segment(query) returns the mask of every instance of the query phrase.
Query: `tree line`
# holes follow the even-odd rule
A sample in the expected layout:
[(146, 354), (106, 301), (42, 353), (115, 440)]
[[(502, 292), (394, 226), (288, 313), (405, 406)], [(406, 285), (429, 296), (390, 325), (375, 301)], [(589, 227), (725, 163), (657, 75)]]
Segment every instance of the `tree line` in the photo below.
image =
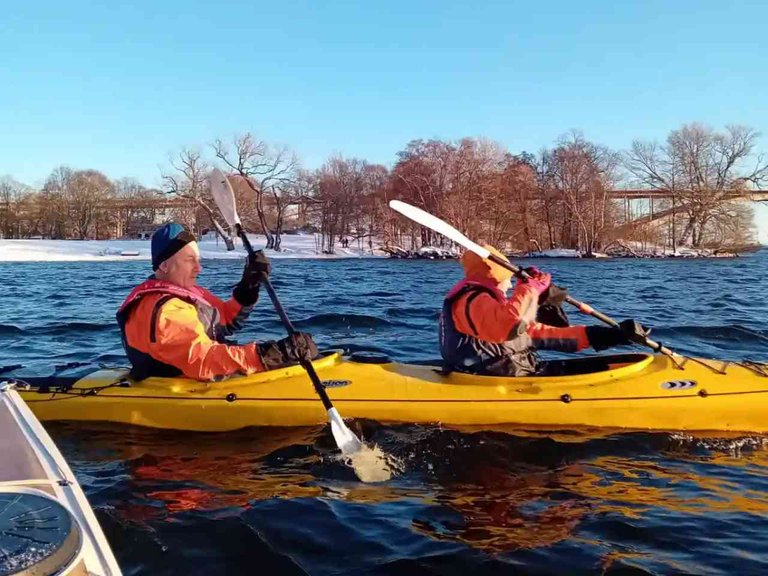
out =
[[(294, 151), (274, 146), (249, 133), (227, 141), (219, 139), (203, 150), (183, 149), (163, 169), (160, 189), (147, 188), (131, 177), (113, 181), (97, 170), (75, 170), (64, 166), (55, 168), (38, 191), (8, 178), (0, 181), (0, 238), (108, 238), (134, 236), (153, 229), (161, 221), (174, 218), (199, 233), (214, 229), (231, 247), (232, 239), (210, 195), (208, 176), (213, 165), (222, 168), (229, 176), (237, 197), (240, 216), (247, 228), (264, 234), (269, 249), (280, 250), (285, 231), (300, 230), (318, 233), (318, 249), (331, 254), (342, 239), (371, 251), (380, 246), (414, 249), (424, 245), (446, 246), (445, 239), (402, 218), (387, 207), (390, 200), (399, 199), (422, 208), (450, 222), (471, 237), (509, 249), (537, 250), (561, 247), (594, 253), (618, 241), (635, 240), (674, 248), (680, 245), (703, 246), (742, 245), (755, 240), (752, 209), (734, 196), (766, 185), (768, 165), (755, 151), (759, 133), (745, 126), (729, 126), (720, 131), (698, 124), (688, 124), (670, 132), (664, 143), (635, 140), (628, 150), (617, 151), (588, 140), (579, 132), (570, 132), (537, 153), (514, 154), (495, 142), (480, 138), (415, 140), (408, 143), (390, 167), (360, 159), (333, 156), (317, 169), (304, 169)], [(610, 192), (624, 188), (664, 192), (653, 209), (668, 216), (658, 222), (636, 217)]]

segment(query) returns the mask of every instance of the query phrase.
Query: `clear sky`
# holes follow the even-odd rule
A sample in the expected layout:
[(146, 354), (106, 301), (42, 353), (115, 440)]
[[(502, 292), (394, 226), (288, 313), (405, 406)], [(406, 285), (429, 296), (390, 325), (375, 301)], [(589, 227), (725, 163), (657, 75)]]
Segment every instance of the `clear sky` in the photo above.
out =
[[(582, 130), (589, 139), (621, 150), (635, 138), (660, 139), (684, 122), (699, 121), (718, 127), (738, 122), (768, 133), (768, 32), (768, 3), (761, 1), (682, 1), (590, 2), (441, 1), (283, 2), (172, 0), (122, 2), (44, 1), (28, 0), (7, 5), (0, 13), (0, 172), (35, 186), (57, 165), (100, 169), (112, 178), (131, 176), (155, 186), (170, 154), (185, 146), (203, 146), (215, 138), (250, 131), (268, 141), (292, 147), (309, 167), (319, 166), (330, 154), (340, 153), (390, 165), (409, 139), (485, 136), (501, 142), (514, 152), (539, 150), (573, 127)], [(764, 241), (768, 242), (768, 207), (758, 212)], [(763, 137), (760, 146), (768, 153), (768, 138)]]

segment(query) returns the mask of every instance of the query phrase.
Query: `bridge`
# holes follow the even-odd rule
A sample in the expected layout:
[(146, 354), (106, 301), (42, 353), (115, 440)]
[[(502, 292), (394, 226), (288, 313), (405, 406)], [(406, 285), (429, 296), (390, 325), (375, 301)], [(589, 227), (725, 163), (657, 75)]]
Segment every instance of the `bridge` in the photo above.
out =
[(151, 199), (137, 199), (115, 198), (109, 199), (104, 202), (104, 209), (154, 209), (161, 210), (190, 207), (195, 205), (195, 201), (190, 199), (170, 196), (166, 195), (160, 195)]
[[(609, 191), (609, 196), (618, 200), (623, 200), (624, 206), (624, 223), (619, 229), (631, 228), (637, 225), (659, 221), (675, 213), (684, 213), (690, 201), (686, 191), (677, 191), (675, 195), (678, 201), (674, 207), (666, 207), (661, 210), (655, 210), (655, 202), (659, 200), (669, 200), (673, 198), (671, 191), (665, 190), (633, 189), (618, 189)], [(722, 198), (727, 201), (746, 202), (768, 202), (768, 190), (734, 190), (726, 193)], [(639, 203), (642, 209), (637, 214), (633, 209)]]
[[(665, 190), (631, 189), (619, 189), (608, 191), (611, 197), (623, 199), (651, 199), (672, 198), (672, 192)], [(728, 192), (725, 196), (726, 199), (733, 200), (743, 199), (758, 202), (768, 202), (768, 190), (735, 190)], [(678, 197), (686, 195), (684, 191), (677, 192)]]

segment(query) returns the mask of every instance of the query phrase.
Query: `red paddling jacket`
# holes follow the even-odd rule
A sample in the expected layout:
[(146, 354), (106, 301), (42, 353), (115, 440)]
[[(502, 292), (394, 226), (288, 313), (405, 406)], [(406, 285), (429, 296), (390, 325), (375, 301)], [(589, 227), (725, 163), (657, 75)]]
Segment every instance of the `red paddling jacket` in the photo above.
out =
[(585, 326), (554, 327), (537, 322), (538, 294), (527, 284), (518, 282), (510, 299), (500, 291), (495, 280), (478, 279), (464, 279), (453, 287), (444, 300), (440, 322), (440, 348), (446, 369), (472, 373), (505, 376), (520, 376), (535, 373), (537, 369), (537, 360), (533, 350), (540, 349), (574, 352), (589, 347)]

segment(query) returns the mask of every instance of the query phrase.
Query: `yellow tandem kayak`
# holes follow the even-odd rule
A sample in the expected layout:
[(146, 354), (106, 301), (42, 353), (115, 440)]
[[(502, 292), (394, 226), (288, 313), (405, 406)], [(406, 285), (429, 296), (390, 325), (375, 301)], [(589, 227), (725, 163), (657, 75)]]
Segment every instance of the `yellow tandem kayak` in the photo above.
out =
[[(584, 426), (640, 429), (755, 432), (768, 432), (768, 365), (754, 362), (731, 362), (646, 354), (626, 354), (581, 358), (559, 362), (567, 375), (508, 378), (480, 376), (457, 373), (442, 375), (435, 367), (388, 362), (354, 361), (334, 352), (313, 362), (335, 406), (345, 418), (365, 418), (385, 422), (437, 423), (448, 425), (488, 425), (511, 424), (565, 428)], [(151, 427), (197, 431), (226, 431), (251, 426), (300, 426), (326, 423), (326, 413), (302, 367), (291, 367), (214, 383), (203, 383), (181, 378), (153, 378), (138, 382), (131, 381), (126, 370), (98, 370), (78, 379), (39, 379), (20, 394), (40, 420), (110, 421)]]

